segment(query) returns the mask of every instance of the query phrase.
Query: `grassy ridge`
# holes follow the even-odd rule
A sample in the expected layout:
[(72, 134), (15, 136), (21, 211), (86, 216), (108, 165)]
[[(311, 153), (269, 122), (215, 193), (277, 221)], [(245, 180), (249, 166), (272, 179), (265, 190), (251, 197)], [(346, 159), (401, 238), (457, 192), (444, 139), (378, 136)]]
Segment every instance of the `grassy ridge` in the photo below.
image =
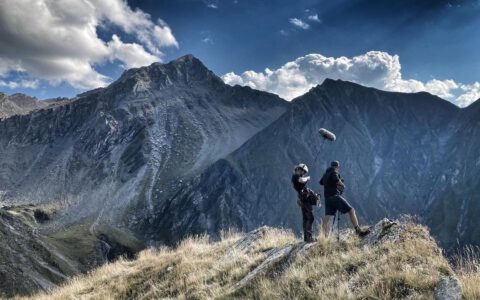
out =
[[(454, 272), (425, 227), (411, 222), (404, 223), (394, 238), (386, 238), (375, 244), (366, 244), (349, 231), (345, 232), (340, 242), (322, 238), (301, 255), (291, 254), (255, 276), (251, 281), (239, 288), (237, 283), (264, 262), (274, 250), (292, 246), (302, 250), (304, 245), (289, 230), (269, 229), (257, 240), (249, 244), (245, 250), (235, 247), (243, 235), (236, 233), (223, 234), (219, 242), (210, 242), (207, 236), (193, 237), (186, 239), (175, 248), (150, 249), (141, 252), (136, 260), (130, 261), (122, 259), (97, 269), (87, 275), (75, 278), (62, 287), (45, 294), (35, 295), (35, 299), (221, 299), (402, 299), (432, 299), (436, 285), (442, 275), (453, 275)], [(470, 259), (463, 261), (463, 273), (459, 275), (463, 285), (463, 291), (465, 299), (478, 299), (479, 283), (478, 260)]]

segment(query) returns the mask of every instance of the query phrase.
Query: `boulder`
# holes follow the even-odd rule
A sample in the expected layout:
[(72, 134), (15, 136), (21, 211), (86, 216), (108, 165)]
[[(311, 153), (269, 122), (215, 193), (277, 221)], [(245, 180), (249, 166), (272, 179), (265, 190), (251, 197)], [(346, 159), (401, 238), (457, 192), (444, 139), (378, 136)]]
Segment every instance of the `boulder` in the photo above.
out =
[(456, 277), (452, 276), (442, 276), (437, 285), (435, 289), (435, 293), (434, 294), (435, 300), (458, 300), (462, 299), (462, 294), (461, 285), (459, 281)]

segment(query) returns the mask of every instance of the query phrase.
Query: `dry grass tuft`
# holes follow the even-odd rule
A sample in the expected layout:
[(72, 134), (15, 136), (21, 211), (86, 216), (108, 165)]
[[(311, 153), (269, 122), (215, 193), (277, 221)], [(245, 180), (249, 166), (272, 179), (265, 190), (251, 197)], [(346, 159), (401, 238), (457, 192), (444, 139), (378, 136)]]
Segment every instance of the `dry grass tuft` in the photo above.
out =
[(456, 273), (462, 285), (462, 289), (463, 297), (467, 300), (475, 300), (480, 299), (480, 247), (466, 247), (462, 252), (454, 257), (454, 264)]

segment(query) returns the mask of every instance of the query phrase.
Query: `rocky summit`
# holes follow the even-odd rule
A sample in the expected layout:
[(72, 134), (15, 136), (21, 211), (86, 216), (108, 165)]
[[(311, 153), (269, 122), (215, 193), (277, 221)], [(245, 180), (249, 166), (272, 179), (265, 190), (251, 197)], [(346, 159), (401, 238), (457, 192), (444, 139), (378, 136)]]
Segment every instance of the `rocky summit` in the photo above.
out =
[[(471, 137), (478, 136), (480, 128), (479, 101), (463, 109), (428, 93), (411, 94), (386, 92), (344, 81), (327, 79), (304, 95), (288, 102), (275, 95), (245, 87), (227, 85), (194, 56), (188, 55), (164, 64), (158, 63), (125, 71), (120, 78), (107, 87), (93, 90), (69, 99), (60, 98), (42, 101), (23, 95), (0, 96), (0, 227), (2, 250), (0, 261), (1, 296), (31, 293), (52, 288), (69, 278), (97, 267), (120, 256), (132, 259), (144, 248), (174, 246), (190, 235), (207, 234), (218, 241), (222, 231), (231, 228), (246, 232), (264, 226), (290, 228), (297, 234), (300, 229), (300, 214), (290, 180), (293, 165), (302, 162), (310, 167), (312, 179), (310, 187), (319, 191), (318, 179), (332, 159), (339, 160), (347, 187), (345, 196), (352, 203), (363, 222), (374, 224), (381, 219), (411, 214), (427, 225), (441, 246), (449, 250), (467, 244), (480, 245), (479, 230), (475, 225), (479, 182), (480, 143)], [(291, 245), (268, 252), (273, 263), (288, 253), (303, 253), (304, 249)], [(233, 276), (239, 291), (252, 283), (243, 271)], [(337, 134), (336, 142), (325, 141), (316, 133), (321, 126)], [(428, 296), (438, 280), (439, 271), (428, 284)], [(261, 266), (258, 261), (249, 265), (253, 268), (269, 267), (270, 261)], [(17, 280), (25, 281), (22, 285), (9, 284)], [(353, 287), (345, 287), (345, 294), (351, 293)], [(346, 227), (346, 218), (342, 218), (342, 228)], [(321, 214), (319, 209), (315, 219), (320, 220)], [(453, 283), (446, 279), (445, 287)]]

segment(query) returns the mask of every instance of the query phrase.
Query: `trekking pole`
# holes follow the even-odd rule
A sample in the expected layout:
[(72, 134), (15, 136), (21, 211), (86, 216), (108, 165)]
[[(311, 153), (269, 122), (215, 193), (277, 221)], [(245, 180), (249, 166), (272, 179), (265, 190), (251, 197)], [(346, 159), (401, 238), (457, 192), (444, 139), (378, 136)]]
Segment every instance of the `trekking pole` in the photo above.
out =
[(337, 211), (337, 242), (339, 242), (340, 238), (339, 226), (340, 218), (340, 212)]

